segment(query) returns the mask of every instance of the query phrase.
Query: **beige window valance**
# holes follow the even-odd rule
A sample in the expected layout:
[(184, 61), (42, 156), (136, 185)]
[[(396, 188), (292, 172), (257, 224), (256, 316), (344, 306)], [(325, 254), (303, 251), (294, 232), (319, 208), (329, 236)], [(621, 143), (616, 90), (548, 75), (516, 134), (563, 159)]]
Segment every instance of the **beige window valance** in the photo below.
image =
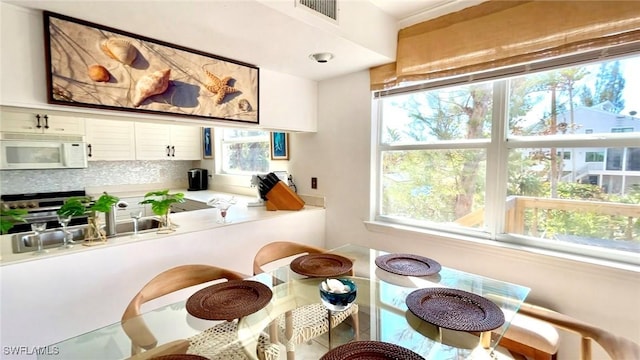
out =
[(371, 90), (379, 90), (392, 87), (407, 81), (427, 80), (465, 74), (514, 65), (631, 42), (640, 42), (640, 1), (506, 1), (492, 0), (463, 10), (399, 30), (396, 62), (370, 69)]

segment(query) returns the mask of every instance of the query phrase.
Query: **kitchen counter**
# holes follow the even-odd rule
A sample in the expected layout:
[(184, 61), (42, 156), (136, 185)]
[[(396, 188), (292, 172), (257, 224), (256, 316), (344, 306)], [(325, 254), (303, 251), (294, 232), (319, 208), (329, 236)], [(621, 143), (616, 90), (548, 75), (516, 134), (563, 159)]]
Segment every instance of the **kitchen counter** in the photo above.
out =
[[(184, 193), (186, 199), (205, 203), (215, 196), (228, 197), (234, 196), (238, 202), (228, 210), (227, 219), (228, 223), (217, 223), (218, 216), (218, 210), (214, 208), (177, 213), (171, 214), (172, 223), (177, 226), (176, 231), (169, 234), (159, 234), (154, 231), (141, 233), (136, 236), (126, 235), (109, 238), (105, 244), (93, 246), (86, 246), (79, 244), (70, 249), (49, 249), (48, 253), (41, 255), (35, 255), (31, 252), (19, 254), (12, 253), (11, 238), (12, 234), (0, 236), (0, 266), (5, 266), (11, 264), (73, 254), (81, 252), (98, 250), (137, 242), (147, 241), (184, 234), (208, 230), (238, 224), (267, 219), (273, 217), (280, 217), (297, 212), (280, 210), (276, 211), (267, 211), (265, 206), (247, 206), (248, 203), (255, 202), (257, 198), (208, 190), (200, 191), (188, 191), (184, 189), (170, 189), (171, 193), (180, 192)], [(110, 194), (123, 198), (144, 196), (147, 191), (137, 191), (111, 191)], [(324, 210), (322, 207), (307, 205), (300, 211), (311, 211)], [(95, 196), (100, 194), (90, 194)]]

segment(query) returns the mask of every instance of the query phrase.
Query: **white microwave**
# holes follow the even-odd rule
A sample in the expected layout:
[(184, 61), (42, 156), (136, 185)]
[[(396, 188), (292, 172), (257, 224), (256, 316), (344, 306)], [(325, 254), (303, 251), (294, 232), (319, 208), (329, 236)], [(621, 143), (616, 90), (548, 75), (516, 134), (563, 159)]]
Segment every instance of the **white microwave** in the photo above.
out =
[(21, 134), (6, 133), (2, 133), (0, 139), (1, 158), (0, 161), (0, 169), (5, 170), (31, 169), (87, 168), (87, 151), (83, 136), (69, 136)]

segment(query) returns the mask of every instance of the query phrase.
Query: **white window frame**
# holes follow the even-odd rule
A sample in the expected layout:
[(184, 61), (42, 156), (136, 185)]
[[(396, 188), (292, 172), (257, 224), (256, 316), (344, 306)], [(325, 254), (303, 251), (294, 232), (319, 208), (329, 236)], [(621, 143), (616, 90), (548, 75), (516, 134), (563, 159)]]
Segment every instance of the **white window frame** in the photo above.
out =
[[(481, 74), (476, 74), (418, 84), (413, 84), (403, 89), (399, 88), (375, 92), (372, 107), (372, 190), (370, 219), (375, 222), (406, 226), (420, 232), (426, 231), (451, 237), (470, 236), (477, 239), (483, 239), (541, 250), (562, 253), (566, 255), (608, 260), (636, 265), (640, 265), (638, 254), (610, 249), (575, 246), (566, 243), (547, 241), (519, 235), (504, 233), (505, 198), (508, 178), (507, 167), (509, 151), (520, 148), (615, 148), (638, 147), (637, 133), (564, 134), (539, 137), (507, 136), (508, 87), (508, 78), (531, 73), (556, 69), (569, 66), (615, 60), (623, 57), (620, 53), (620, 49), (616, 48), (609, 56), (604, 54), (607, 50), (590, 52), (523, 66), (523, 70), (503, 69)], [(392, 218), (380, 214), (382, 193), (382, 153), (391, 150), (475, 149), (486, 149), (487, 155), (486, 167), (485, 224), (484, 229), (464, 228), (443, 229), (442, 223), (432, 226), (416, 221)], [(382, 144), (381, 139), (383, 119), (382, 101), (375, 101), (379, 98), (412, 92), (431, 90), (482, 81), (480, 80), (494, 80), (492, 133), (490, 139), (482, 139), (412, 145), (392, 145)], [(622, 53), (628, 56), (640, 56), (640, 45), (631, 46), (625, 45)]]
[[(251, 174), (247, 174), (227, 173), (223, 171), (223, 161), (222, 150), (225, 143), (223, 139), (223, 130), (227, 128), (215, 128), (213, 137), (214, 139), (215, 155), (214, 153), (215, 164), (214, 168), (215, 170), (213, 182), (217, 185), (238, 188), (245, 188), (250, 191), (251, 185)], [(269, 142), (269, 135), (270, 137), (269, 130), (255, 129), (266, 133), (265, 137), (267, 142)], [(272, 165), (270, 159), (269, 161), (269, 169)]]

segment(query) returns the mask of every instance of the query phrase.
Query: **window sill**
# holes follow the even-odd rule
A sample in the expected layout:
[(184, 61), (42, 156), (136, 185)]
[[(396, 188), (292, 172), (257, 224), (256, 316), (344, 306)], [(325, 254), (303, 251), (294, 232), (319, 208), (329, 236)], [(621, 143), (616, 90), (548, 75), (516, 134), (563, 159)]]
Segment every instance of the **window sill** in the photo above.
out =
[(540, 259), (546, 263), (557, 265), (559, 261), (571, 263), (578, 263), (596, 267), (619, 270), (636, 274), (640, 273), (640, 266), (632, 264), (577, 255), (559, 251), (537, 248), (520, 244), (516, 244), (465, 235), (455, 234), (447, 232), (389, 223), (378, 221), (365, 221), (364, 224), (367, 230), (373, 232), (396, 236), (423, 237), (433, 241), (455, 241), (457, 246), (477, 249), (482, 247), (482, 251), (489, 252), (499, 256), (519, 257), (530, 260), (532, 254), (540, 256)]

